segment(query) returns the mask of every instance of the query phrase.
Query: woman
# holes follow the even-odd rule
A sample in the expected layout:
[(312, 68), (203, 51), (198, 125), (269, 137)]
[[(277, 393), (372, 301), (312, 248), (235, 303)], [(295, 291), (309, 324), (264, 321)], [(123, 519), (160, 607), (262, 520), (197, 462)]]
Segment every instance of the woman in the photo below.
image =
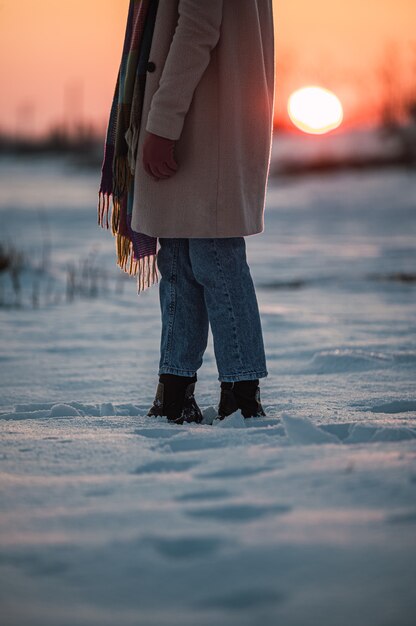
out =
[(212, 330), (221, 391), (218, 413), (219, 420), (240, 408), (244, 417), (265, 415), (260, 402), (259, 379), (268, 375), (257, 299), (246, 257), (245, 236), (263, 232), (265, 198), (271, 150), (274, 101), (274, 37), (272, 0), (159, 0), (153, 24), (154, 29), (149, 53), (135, 168), (131, 229), (148, 236), (160, 238), (157, 263), (161, 276), (159, 287), (162, 324), (158, 387), (148, 416), (165, 416), (178, 423), (203, 420), (194, 395), (197, 374), (207, 345), (209, 323)]

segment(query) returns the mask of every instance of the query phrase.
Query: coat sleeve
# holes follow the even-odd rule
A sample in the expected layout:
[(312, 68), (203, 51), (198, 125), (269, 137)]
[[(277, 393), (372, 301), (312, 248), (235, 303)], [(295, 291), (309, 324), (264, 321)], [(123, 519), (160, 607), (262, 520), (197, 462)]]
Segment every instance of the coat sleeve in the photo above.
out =
[(209, 63), (211, 51), (216, 45), (219, 39), (222, 16), (223, 0), (179, 0), (178, 7), (178, 21), (157, 89), (152, 98), (145, 130), (170, 139), (176, 140), (181, 136), (186, 114), (191, 104), (194, 91), (205, 70)]

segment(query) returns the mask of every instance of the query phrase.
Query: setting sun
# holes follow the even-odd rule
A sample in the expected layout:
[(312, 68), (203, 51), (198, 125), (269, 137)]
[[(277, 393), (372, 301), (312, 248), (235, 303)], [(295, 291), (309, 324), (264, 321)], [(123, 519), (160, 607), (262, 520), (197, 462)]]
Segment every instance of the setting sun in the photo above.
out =
[(301, 130), (307, 133), (316, 134), (322, 134), (330, 131), (337, 127), (341, 124), (343, 117), (343, 112), (341, 102), (334, 93), (325, 88), (314, 86), (308, 86), (299, 89), (292, 93), (288, 101), (288, 110), (289, 116), (294, 125)]

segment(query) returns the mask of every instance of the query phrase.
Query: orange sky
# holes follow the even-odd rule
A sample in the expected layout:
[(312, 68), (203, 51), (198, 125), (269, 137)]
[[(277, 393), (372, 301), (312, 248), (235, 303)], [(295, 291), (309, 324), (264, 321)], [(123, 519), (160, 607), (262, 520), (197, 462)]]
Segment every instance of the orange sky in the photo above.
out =
[[(0, 0), (0, 128), (13, 132), (43, 133), (49, 125), (65, 121), (70, 124), (80, 117), (98, 127), (106, 125), (120, 57), (129, 0), (71, 0), (65, 3), (54, 0)], [(409, 0), (275, 0), (276, 58), (277, 62), (276, 117), (284, 122), (287, 99), (292, 90), (308, 84), (319, 84), (335, 91), (344, 105), (346, 125), (374, 120), (379, 99), (377, 69), (388, 45), (397, 46), (402, 81), (411, 75), (411, 63), (416, 74), (416, 37), (413, 32), (416, 21), (416, 1)]]

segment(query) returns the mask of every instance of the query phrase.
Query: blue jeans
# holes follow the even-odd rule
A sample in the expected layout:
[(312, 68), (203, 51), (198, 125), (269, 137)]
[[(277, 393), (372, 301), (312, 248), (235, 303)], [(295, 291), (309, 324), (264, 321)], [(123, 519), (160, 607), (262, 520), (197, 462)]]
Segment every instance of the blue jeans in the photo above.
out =
[(246, 245), (244, 237), (224, 238), (159, 238), (160, 247), (157, 253), (157, 263), (160, 274), (159, 291), (162, 322), (159, 374), (166, 373), (192, 377), (201, 366), (208, 339), (209, 323), (212, 331), (215, 357), (220, 381), (253, 380), (268, 376), (258, 304), (254, 286), (246, 258)]

